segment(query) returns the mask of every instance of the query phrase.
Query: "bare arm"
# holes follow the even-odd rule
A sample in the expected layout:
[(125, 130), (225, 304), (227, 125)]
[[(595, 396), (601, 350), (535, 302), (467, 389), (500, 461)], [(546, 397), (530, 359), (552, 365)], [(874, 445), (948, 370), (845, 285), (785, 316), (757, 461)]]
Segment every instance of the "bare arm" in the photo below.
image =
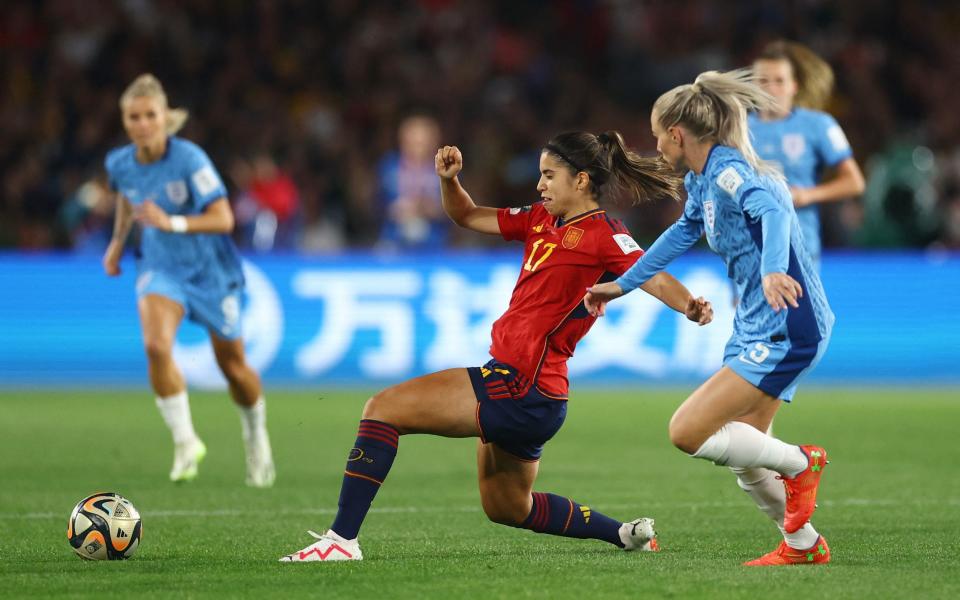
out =
[(791, 188), (795, 206), (799, 208), (808, 205), (836, 201), (857, 196), (863, 193), (865, 186), (864, 178), (860, 168), (855, 159), (851, 157), (840, 162), (836, 168), (836, 175), (828, 181), (810, 188)]
[(232, 232), (234, 225), (234, 218), (229, 202), (226, 197), (221, 197), (207, 205), (203, 213), (189, 216), (170, 216), (162, 208), (150, 201), (145, 202), (137, 209), (135, 219), (147, 226), (152, 226), (167, 232), (175, 231), (174, 224), (171, 219), (181, 218), (185, 220), (186, 230), (179, 233), (207, 233), (224, 234)]
[(113, 234), (102, 261), (105, 272), (110, 276), (119, 275), (121, 271), (119, 265), (126, 240), (133, 222), (133, 211), (129, 202), (125, 197), (118, 193), (116, 197), (115, 220)]
[(442, 202), (443, 207), (448, 216), (459, 226), (482, 233), (493, 234), (501, 234), (496, 209), (488, 207), (478, 207), (458, 180), (457, 175), (462, 168), (462, 155), (458, 147), (444, 146), (438, 150), (435, 160), (436, 172), (440, 179)]
[(660, 300), (669, 307), (679, 312), (684, 312), (688, 302), (692, 297), (692, 294), (677, 280), (671, 275), (662, 271), (655, 275), (649, 280), (640, 286), (640, 289)]
[(689, 320), (697, 322), (701, 325), (705, 325), (711, 321), (713, 316), (712, 306), (703, 298), (694, 298), (687, 288), (669, 273), (662, 271), (655, 275), (649, 280), (640, 286), (644, 291), (660, 300), (665, 304), (678, 312), (685, 314)]
[[(702, 297), (696, 298), (681, 283), (668, 273), (661, 271), (639, 286), (644, 291), (660, 300), (666, 305), (683, 314), (690, 320), (696, 322), (701, 326), (710, 323), (713, 317), (712, 305)], [(594, 285), (587, 289), (584, 299), (584, 304), (589, 314), (596, 317), (601, 317), (605, 315), (605, 307), (608, 302), (623, 295), (623, 289), (614, 281)]]

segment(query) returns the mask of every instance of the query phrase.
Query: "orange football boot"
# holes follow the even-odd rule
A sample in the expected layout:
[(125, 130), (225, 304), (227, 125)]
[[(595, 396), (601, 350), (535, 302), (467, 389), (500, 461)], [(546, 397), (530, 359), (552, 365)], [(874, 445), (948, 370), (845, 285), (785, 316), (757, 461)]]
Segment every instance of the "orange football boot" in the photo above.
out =
[(821, 476), (827, 463), (827, 453), (822, 447), (806, 445), (799, 448), (808, 456), (808, 467), (792, 479), (782, 477), (786, 492), (786, 503), (783, 526), (787, 533), (795, 533), (809, 521), (816, 507), (816, 496)]
[(820, 536), (816, 544), (807, 550), (799, 550), (789, 547), (784, 540), (777, 549), (752, 561), (745, 562), (744, 566), (776, 566), (793, 565), (824, 564), (830, 561), (830, 550), (824, 537)]

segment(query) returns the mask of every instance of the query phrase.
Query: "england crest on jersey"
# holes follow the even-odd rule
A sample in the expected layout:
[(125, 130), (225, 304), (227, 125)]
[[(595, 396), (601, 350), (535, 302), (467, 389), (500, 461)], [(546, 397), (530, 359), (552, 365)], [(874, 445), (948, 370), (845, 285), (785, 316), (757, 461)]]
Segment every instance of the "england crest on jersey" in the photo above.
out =
[(704, 200), (703, 207), (704, 222), (707, 230), (711, 235), (714, 233), (715, 215), (715, 207), (713, 199)]
[(189, 195), (186, 183), (184, 180), (177, 180), (175, 181), (171, 181), (166, 184), (166, 194), (171, 202), (177, 205), (182, 205), (187, 200)]
[(782, 148), (783, 152), (790, 161), (795, 162), (802, 157), (805, 151), (805, 140), (802, 134), (785, 134), (782, 139)]

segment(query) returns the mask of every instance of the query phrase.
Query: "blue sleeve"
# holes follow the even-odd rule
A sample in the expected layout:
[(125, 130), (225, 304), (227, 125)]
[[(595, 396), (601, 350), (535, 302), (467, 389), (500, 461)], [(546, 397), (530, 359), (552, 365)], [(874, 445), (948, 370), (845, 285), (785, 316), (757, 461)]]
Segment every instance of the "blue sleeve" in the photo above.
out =
[(196, 206), (201, 210), (214, 201), (227, 196), (227, 191), (218, 172), (205, 152), (194, 145), (187, 158), (186, 162), (188, 173), (188, 183), (192, 194), (196, 201)]
[(661, 271), (673, 260), (682, 254), (700, 239), (703, 233), (703, 225), (702, 220), (697, 220), (685, 211), (680, 219), (664, 231), (641, 258), (636, 261), (622, 276), (615, 281), (625, 294), (645, 283), (656, 274)]
[(854, 154), (842, 129), (834, 118), (830, 114), (823, 113), (818, 115), (815, 126), (816, 130), (814, 136), (816, 151), (823, 163), (831, 168)]
[(742, 208), (754, 222), (760, 221), (762, 229), (761, 272), (763, 276), (772, 273), (786, 273), (788, 269), (791, 227), (791, 215), (789, 210), (772, 194), (768, 190), (761, 188), (754, 188), (742, 196)]

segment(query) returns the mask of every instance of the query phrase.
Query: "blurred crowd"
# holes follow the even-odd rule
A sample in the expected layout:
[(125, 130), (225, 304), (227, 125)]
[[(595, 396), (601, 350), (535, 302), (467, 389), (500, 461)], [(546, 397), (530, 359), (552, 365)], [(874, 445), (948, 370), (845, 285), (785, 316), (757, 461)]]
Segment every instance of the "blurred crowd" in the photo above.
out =
[[(440, 205), (432, 158), (438, 144), (457, 144), (465, 154), (464, 184), (478, 203), (496, 206), (521, 205), (536, 200), (539, 148), (557, 131), (618, 129), (641, 152), (654, 152), (648, 124), (649, 107), (659, 94), (705, 70), (747, 66), (764, 43), (783, 36), (807, 44), (834, 66), (838, 85), (830, 110), (844, 127), (869, 180), (865, 197), (825, 208), (825, 243), (829, 246), (960, 247), (960, 116), (952, 87), (960, 78), (960, 3), (946, 1), (834, 2), (815, 0), (727, 2), (700, 0), (503, 0), (487, 2), (464, 0), (298, 0), (245, 2), (205, 0), (18, 0), (4, 2), (0, 29), (0, 248), (55, 249), (102, 252), (111, 233), (113, 204), (101, 165), (108, 149), (126, 143), (117, 102), (123, 88), (141, 72), (152, 72), (164, 83), (172, 106), (188, 108), (192, 116), (181, 134), (206, 148), (226, 181), (237, 218), (237, 242), (248, 251), (325, 252), (347, 247), (422, 250), (489, 243), (449, 225)], [(640, 241), (649, 242), (676, 217), (680, 208), (664, 200), (621, 212)]]

